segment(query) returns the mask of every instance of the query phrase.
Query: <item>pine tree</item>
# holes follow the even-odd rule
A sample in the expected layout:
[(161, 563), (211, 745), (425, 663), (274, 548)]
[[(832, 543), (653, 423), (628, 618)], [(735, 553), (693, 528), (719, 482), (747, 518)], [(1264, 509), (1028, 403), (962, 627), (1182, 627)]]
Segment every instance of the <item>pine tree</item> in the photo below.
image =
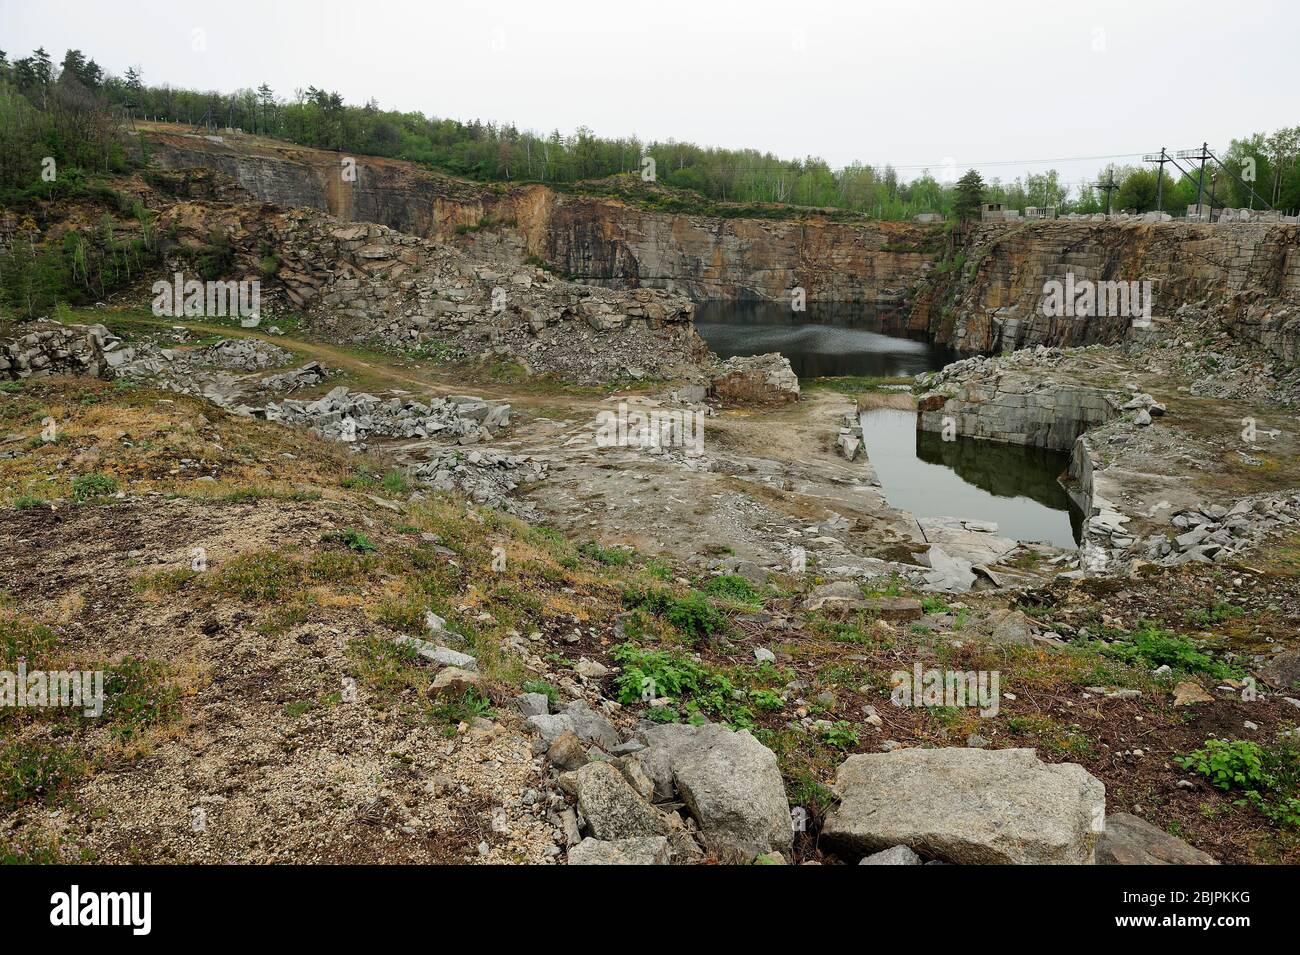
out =
[(964, 221), (978, 217), (981, 205), (984, 199), (985, 184), (977, 170), (971, 169), (958, 180), (956, 187), (956, 194), (954, 210), (959, 220)]

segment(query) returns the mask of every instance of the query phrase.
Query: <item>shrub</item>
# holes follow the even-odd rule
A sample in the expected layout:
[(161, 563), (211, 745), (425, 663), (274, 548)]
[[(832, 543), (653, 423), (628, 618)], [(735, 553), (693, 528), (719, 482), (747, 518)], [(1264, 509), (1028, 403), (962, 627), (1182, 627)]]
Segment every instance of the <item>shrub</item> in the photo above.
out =
[(364, 553), (377, 551), (377, 547), (365, 534), (353, 529), (349, 529), (342, 531), (335, 531), (325, 534), (321, 540), (328, 542), (338, 542), (352, 550)]
[(1182, 767), (1204, 776), (1220, 790), (1242, 792), (1242, 798), (1236, 801), (1238, 805), (1250, 804), (1278, 826), (1300, 828), (1300, 743), (1291, 737), (1271, 746), (1262, 746), (1254, 741), (1210, 739), (1200, 748), (1174, 760)]
[(738, 575), (722, 575), (708, 579), (700, 588), (703, 592), (712, 596), (741, 603), (754, 605), (761, 604), (762, 598), (758, 589), (747, 579)]
[(725, 617), (709, 601), (703, 594), (693, 591), (680, 598), (663, 589), (647, 590), (631, 589), (624, 594), (624, 604), (635, 609), (641, 609), (666, 620), (675, 627), (694, 638), (698, 639), (722, 632), (726, 625)]
[(1233, 676), (1233, 670), (1204, 651), (1192, 640), (1144, 621), (1126, 640), (1110, 644), (1102, 644), (1099, 648), (1102, 653), (1130, 664), (1144, 666), (1152, 670), (1166, 664), (1173, 669), (1207, 674), (1217, 678)]
[(84, 503), (114, 494), (118, 491), (118, 485), (116, 480), (110, 476), (97, 473), (91, 473), (75, 478), (72, 485), (73, 498), (78, 503)]

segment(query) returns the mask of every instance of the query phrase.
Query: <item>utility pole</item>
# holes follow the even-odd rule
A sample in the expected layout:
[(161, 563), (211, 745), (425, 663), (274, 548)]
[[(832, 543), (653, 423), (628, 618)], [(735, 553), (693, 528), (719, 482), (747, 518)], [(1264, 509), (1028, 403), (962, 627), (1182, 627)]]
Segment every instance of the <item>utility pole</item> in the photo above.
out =
[(1111, 192), (1115, 189), (1114, 172), (1113, 166), (1108, 171), (1108, 180), (1105, 182), (1098, 182), (1097, 187), (1106, 191), (1106, 213), (1108, 217), (1112, 214), (1111, 207)]
[(1201, 206), (1202, 200), (1206, 153), (1208, 149), (1208, 143), (1203, 142), (1203, 145), (1200, 157), (1200, 169), (1198, 177), (1198, 189), (1197, 210), (1199, 219), (1201, 212)]
[(1205, 162), (1210, 156), (1208, 149), (1208, 143), (1204, 143), (1200, 150), (1179, 150), (1176, 154), (1176, 158), (1199, 160), (1200, 164), (1197, 180), (1197, 202), (1196, 206), (1198, 219), (1200, 218), (1204, 194), (1204, 182)]
[(1163, 167), (1166, 162), (1173, 161), (1166, 156), (1166, 150), (1163, 146), (1158, 156), (1155, 154), (1148, 154), (1143, 157), (1144, 162), (1153, 162), (1158, 163), (1157, 186), (1157, 212), (1163, 212), (1162, 198), (1163, 176)]

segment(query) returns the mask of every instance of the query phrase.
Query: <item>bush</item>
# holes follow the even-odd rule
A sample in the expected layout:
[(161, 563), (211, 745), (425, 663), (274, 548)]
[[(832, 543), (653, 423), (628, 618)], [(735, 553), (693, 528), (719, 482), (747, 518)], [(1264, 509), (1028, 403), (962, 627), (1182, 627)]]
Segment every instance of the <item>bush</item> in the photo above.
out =
[(1130, 664), (1154, 669), (1166, 664), (1173, 669), (1193, 673), (1204, 673), (1217, 678), (1233, 676), (1234, 670), (1207, 654), (1191, 639), (1157, 627), (1149, 622), (1142, 622), (1139, 629), (1135, 631), (1125, 640), (1110, 644), (1101, 644), (1098, 648), (1103, 654)]
[(1204, 776), (1220, 790), (1242, 792), (1238, 805), (1250, 804), (1277, 825), (1300, 829), (1300, 743), (1292, 736), (1274, 745), (1266, 747), (1252, 741), (1211, 739), (1206, 741), (1203, 747), (1174, 760), (1182, 767)]
[(322, 539), (327, 542), (335, 542), (340, 543), (352, 550), (364, 553), (377, 551), (377, 547), (365, 534), (353, 529), (349, 529), (342, 531), (328, 532)]
[(707, 637), (723, 631), (726, 626), (726, 618), (709, 601), (703, 594), (693, 591), (680, 598), (665, 590), (647, 590), (631, 589), (624, 594), (624, 604), (630, 608), (644, 610), (667, 621), (678, 629), (696, 639)]
[(109, 476), (96, 473), (91, 473), (75, 478), (72, 485), (73, 498), (78, 504), (93, 501), (114, 494), (118, 491), (118, 485), (116, 480)]
[(744, 604), (755, 605), (761, 604), (762, 598), (758, 589), (747, 579), (738, 575), (721, 575), (707, 580), (700, 588), (703, 592), (712, 596)]

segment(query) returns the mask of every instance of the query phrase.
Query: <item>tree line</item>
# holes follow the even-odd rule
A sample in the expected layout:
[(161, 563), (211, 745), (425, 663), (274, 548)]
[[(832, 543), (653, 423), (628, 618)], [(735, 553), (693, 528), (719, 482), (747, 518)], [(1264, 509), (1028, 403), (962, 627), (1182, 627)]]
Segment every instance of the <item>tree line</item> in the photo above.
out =
[[(57, 67), (42, 48), (29, 56), (11, 63), (0, 53), (0, 185), (17, 185), (33, 171), (33, 150), (88, 169), (111, 170), (122, 162), (120, 127), (132, 119), (156, 119), (216, 130), (234, 128), (313, 147), (408, 160), (479, 181), (538, 182), (563, 185), (625, 173), (641, 173), (646, 156), (654, 160), (655, 181), (724, 202), (781, 203), (848, 210), (883, 219), (905, 219), (926, 211), (956, 217), (959, 195), (956, 181), (940, 181), (930, 170), (905, 181), (894, 167), (854, 163), (837, 170), (818, 157), (786, 159), (758, 150), (704, 147), (684, 142), (600, 137), (584, 126), (567, 136), (556, 130), (545, 136), (509, 123), (458, 120), (384, 109), (374, 100), (349, 106), (338, 93), (310, 85), (283, 98), (267, 85), (225, 93), (146, 84), (138, 67), (120, 77), (107, 73), (79, 50), (69, 50)], [(1061, 213), (1130, 209), (1141, 213), (1156, 208), (1156, 169), (1128, 165), (1104, 167), (1090, 183), (1065, 183), (1056, 170), (982, 184), (984, 199), (1022, 210), (1029, 206), (1055, 206)], [(1249, 167), (1254, 192), (1279, 209), (1300, 209), (1300, 126), (1234, 140), (1219, 157), (1239, 175)], [(1196, 198), (1196, 187), (1166, 165), (1161, 198), (1164, 209), (1180, 215)], [(1220, 204), (1260, 207), (1260, 201), (1231, 175), (1205, 182)], [(1115, 183), (1109, 195), (1100, 184)]]

